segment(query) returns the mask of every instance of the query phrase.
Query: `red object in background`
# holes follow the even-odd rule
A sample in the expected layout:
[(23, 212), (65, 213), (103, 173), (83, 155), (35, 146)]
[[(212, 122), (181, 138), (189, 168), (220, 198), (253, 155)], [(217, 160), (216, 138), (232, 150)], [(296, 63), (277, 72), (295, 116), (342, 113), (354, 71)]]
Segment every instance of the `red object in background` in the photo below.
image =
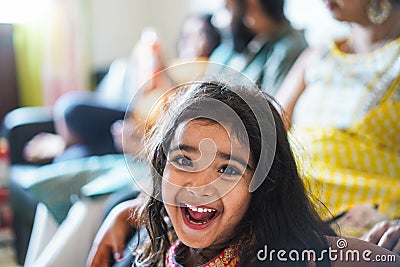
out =
[(8, 228), (11, 224), (12, 217), (11, 214), (11, 210), (8, 204), (8, 191), (7, 184), (8, 186), (9, 166), (9, 148), (6, 139), (0, 137), (0, 229)]
[(8, 189), (5, 187), (1, 188), (0, 189), (0, 204), (8, 200)]
[(0, 188), (0, 230), (3, 228), (7, 228), (11, 226), (12, 217), (11, 210), (8, 204), (8, 189), (4, 187), (2, 188)]
[(7, 187), (8, 182), (9, 170), (9, 149), (7, 140), (4, 138), (0, 138), (0, 188)]

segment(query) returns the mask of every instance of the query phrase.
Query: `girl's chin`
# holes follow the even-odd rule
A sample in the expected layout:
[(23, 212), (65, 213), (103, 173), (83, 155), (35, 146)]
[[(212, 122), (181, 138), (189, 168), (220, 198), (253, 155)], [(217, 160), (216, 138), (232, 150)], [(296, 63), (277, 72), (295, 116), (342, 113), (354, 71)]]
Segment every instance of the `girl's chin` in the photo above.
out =
[(197, 240), (195, 240), (191, 238), (179, 238), (179, 239), (182, 243), (188, 247), (195, 249), (202, 249), (210, 247), (212, 244), (209, 242), (201, 241), (203, 242), (198, 242), (198, 238)]
[[(178, 238), (182, 244), (186, 245), (188, 247), (195, 249), (200, 249), (210, 251), (220, 251), (224, 248), (226, 247), (226, 241), (218, 239), (219, 240), (209, 239), (205, 239), (203, 236), (203, 239), (195, 238), (195, 237), (184, 234), (183, 236), (178, 235)], [(211, 236), (212, 238), (215, 236)]]

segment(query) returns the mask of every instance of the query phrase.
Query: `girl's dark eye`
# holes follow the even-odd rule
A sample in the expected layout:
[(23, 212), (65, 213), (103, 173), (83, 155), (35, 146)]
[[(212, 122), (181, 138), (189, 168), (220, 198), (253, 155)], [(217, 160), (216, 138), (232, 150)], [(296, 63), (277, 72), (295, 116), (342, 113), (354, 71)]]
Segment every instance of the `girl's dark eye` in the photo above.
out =
[(184, 156), (180, 155), (178, 156), (173, 159), (173, 163), (174, 162), (181, 166), (192, 166), (193, 162), (192, 164), (192, 161), (188, 158)]
[(228, 175), (241, 175), (241, 172), (236, 168), (232, 166), (224, 166), (218, 170), (220, 171), (218, 172)]

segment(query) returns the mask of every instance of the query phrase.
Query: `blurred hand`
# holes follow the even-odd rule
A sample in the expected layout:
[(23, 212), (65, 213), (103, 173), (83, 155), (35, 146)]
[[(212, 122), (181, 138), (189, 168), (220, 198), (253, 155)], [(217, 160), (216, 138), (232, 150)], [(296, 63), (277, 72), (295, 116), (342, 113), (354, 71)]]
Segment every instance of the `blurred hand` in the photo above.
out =
[(126, 201), (116, 206), (105, 219), (96, 236), (89, 254), (86, 266), (89, 267), (106, 267), (110, 266), (110, 262), (111, 256), (116, 261), (121, 261), (124, 257), (123, 253), (125, 246), (125, 242), (131, 229), (137, 227), (136, 219), (132, 217), (133, 212), (140, 204), (142, 200), (138, 197), (137, 199)]
[(400, 220), (394, 220), (392, 221), (383, 221), (378, 223), (368, 232), (361, 238), (366, 241), (377, 245), (385, 248), (392, 251), (397, 254), (400, 254)]
[(25, 159), (29, 162), (36, 163), (48, 163), (52, 161), (55, 157), (60, 155), (64, 150), (66, 146), (65, 141), (62, 136), (55, 134), (43, 132), (38, 134), (31, 139), (25, 146), (23, 150), (23, 154)]

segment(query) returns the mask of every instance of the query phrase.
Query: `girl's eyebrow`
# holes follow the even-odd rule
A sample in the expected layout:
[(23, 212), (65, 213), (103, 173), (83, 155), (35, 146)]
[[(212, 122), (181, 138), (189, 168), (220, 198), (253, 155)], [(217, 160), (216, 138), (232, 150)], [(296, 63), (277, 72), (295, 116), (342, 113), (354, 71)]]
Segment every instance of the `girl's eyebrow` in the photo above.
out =
[(184, 144), (179, 144), (179, 145), (174, 147), (169, 150), (169, 154), (171, 152), (182, 150), (189, 152), (198, 152), (198, 149), (192, 146)]
[(217, 155), (222, 158), (228, 160), (236, 161), (237, 162), (250, 170), (253, 170), (253, 168), (244, 160), (240, 157), (235, 156), (228, 153), (222, 152), (217, 152)]
[[(232, 155), (228, 153), (222, 152), (217, 152), (217, 156), (223, 159), (228, 160), (236, 161), (237, 162), (246, 168), (250, 169), (248, 170), (253, 170), (253, 168), (244, 160), (240, 157)], [(199, 150), (195, 147), (185, 144), (179, 144), (179, 145), (174, 147), (169, 150), (169, 153), (182, 150), (188, 152), (199, 152)]]

